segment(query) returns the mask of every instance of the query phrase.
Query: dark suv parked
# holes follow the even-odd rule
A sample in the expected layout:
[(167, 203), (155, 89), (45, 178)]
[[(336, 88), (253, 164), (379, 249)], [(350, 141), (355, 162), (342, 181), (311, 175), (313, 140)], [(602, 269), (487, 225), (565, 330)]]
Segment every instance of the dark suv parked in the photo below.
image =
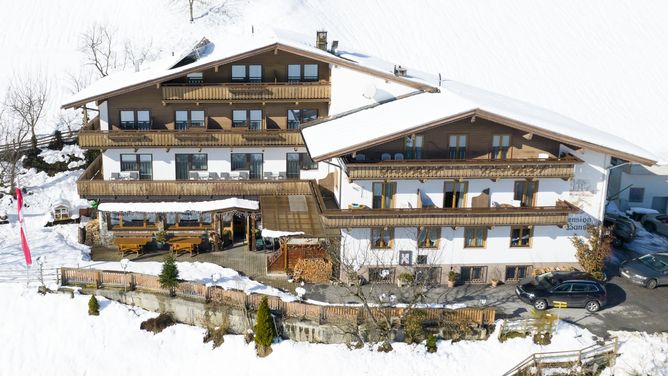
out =
[(533, 278), (524, 279), (516, 286), (516, 293), (519, 298), (526, 303), (531, 304), (538, 310), (544, 310), (558, 302), (564, 302), (568, 308), (575, 307), (583, 307), (590, 312), (595, 312), (605, 305), (607, 300), (607, 294), (604, 286), (590, 274), (582, 272), (549, 272)]
[(614, 246), (621, 246), (625, 242), (629, 242), (635, 239), (637, 232), (635, 222), (631, 219), (623, 215), (619, 215), (610, 213), (606, 213), (604, 217), (604, 226), (612, 226), (612, 233), (614, 236)]

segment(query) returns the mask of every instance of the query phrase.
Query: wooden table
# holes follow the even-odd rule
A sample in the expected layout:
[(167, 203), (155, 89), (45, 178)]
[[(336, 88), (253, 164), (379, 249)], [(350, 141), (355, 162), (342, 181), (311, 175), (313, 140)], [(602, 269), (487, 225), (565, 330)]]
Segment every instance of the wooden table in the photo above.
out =
[(118, 246), (119, 252), (123, 255), (127, 252), (133, 252), (137, 254), (137, 255), (141, 254), (143, 247), (152, 240), (152, 238), (146, 237), (123, 237), (114, 239), (114, 244)]
[(202, 242), (202, 237), (176, 237), (169, 240), (168, 243), (170, 244), (172, 252), (174, 252), (178, 257), (178, 253), (182, 251), (189, 252), (192, 258), (193, 252), (197, 252), (199, 246)]

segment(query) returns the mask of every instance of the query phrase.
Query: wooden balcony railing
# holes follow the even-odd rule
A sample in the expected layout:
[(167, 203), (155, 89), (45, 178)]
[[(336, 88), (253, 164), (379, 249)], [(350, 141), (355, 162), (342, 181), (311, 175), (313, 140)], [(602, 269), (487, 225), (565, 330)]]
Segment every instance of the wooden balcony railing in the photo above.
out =
[(255, 131), (247, 130), (241, 131), (233, 130), (195, 130), (187, 131), (165, 130), (131, 131), (101, 131), (81, 130), (79, 136), (79, 145), (83, 148), (87, 148), (168, 147), (209, 147), (232, 146), (304, 146), (300, 132), (295, 130), (267, 130)]
[(423, 208), (415, 209), (411, 208), (391, 209), (360, 209), (324, 210), (322, 214), (324, 225), (328, 227), (340, 228), (353, 227), (385, 227), (450, 226), (454, 227), (465, 226), (496, 226), (549, 225), (566, 226), (569, 214), (580, 210), (576, 207), (564, 201), (558, 201), (556, 206), (508, 208), (503, 207), (446, 209), (438, 208)]
[(136, 198), (153, 196), (178, 198), (195, 196), (212, 198), (217, 197), (229, 197), (292, 195), (310, 195), (312, 191), (309, 181), (303, 180), (209, 180), (205, 181), (191, 180), (173, 180), (169, 181), (149, 180), (102, 180), (101, 161), (98, 157), (84, 172), (77, 182), (77, 187), (79, 195), (84, 198), (123, 197), (132, 197)]
[(477, 159), (473, 160), (414, 160), (370, 162), (357, 162), (353, 161), (346, 163), (347, 175), (350, 180), (384, 179), (393, 180), (444, 179), (476, 179), (483, 178), (487, 179), (510, 178), (556, 178), (569, 179), (574, 176), (574, 165), (583, 161), (572, 157), (567, 158), (498, 160)]
[(162, 85), (162, 98), (165, 103), (178, 102), (237, 101), (241, 102), (264, 101), (268, 102), (277, 101), (289, 101), (312, 102), (329, 101), (331, 94), (331, 85), (327, 83), (251, 83), (247, 84), (219, 84), (189, 85)]

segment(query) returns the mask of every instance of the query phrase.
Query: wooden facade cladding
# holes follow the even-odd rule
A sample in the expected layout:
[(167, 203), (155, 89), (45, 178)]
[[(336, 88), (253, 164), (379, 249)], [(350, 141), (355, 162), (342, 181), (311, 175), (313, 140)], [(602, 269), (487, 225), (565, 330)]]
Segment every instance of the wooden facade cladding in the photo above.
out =
[(104, 131), (82, 130), (79, 135), (79, 145), (83, 148), (138, 148), (179, 147), (213, 147), (238, 146), (249, 147), (256, 146), (260, 147), (271, 146), (304, 146), (300, 132), (296, 130), (259, 130), (255, 131), (247, 130), (213, 130), (191, 131), (163, 130), (135, 131)]
[(321, 213), (325, 227), (343, 228), (366, 227), (408, 227), (431, 226), (449, 226), (453, 227), (470, 226), (504, 226), (527, 225), (548, 225), (567, 226), (568, 214), (579, 211), (579, 209), (563, 201), (559, 201), (556, 206), (544, 207), (537, 207), (505, 208), (501, 207), (444, 209), (440, 208), (400, 209), (360, 209), (326, 210)]
[(218, 102), (222, 101), (239, 102), (256, 102), (260, 101), (267, 102), (277, 101), (286, 102), (316, 102), (329, 101), (331, 97), (331, 85), (327, 83), (251, 83), (247, 84), (214, 84), (192, 85), (177, 85), (171, 84), (162, 86), (162, 100), (166, 103), (201, 102)]
[(510, 178), (556, 178), (569, 179), (574, 176), (574, 167), (576, 163), (583, 163), (578, 159), (570, 157), (566, 158), (493, 160), (476, 159), (472, 160), (418, 160), (386, 161), (371, 163), (347, 162), (346, 167), (349, 180), (373, 180), (377, 179), (398, 180), (447, 179), (487, 179)]

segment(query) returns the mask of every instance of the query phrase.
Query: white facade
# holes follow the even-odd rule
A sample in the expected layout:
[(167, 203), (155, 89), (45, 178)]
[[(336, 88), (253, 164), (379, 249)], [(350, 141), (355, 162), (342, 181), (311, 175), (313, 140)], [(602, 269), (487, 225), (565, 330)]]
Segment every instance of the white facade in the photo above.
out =
[[(540, 266), (572, 266), (578, 264), (570, 238), (574, 235), (584, 235), (587, 224), (597, 224), (602, 219), (607, 185), (607, 168), (610, 157), (597, 152), (583, 150), (575, 151), (562, 146), (564, 150), (575, 155), (584, 162), (574, 167), (574, 177), (569, 180), (554, 178), (541, 178), (538, 182), (538, 191), (535, 197), (535, 206), (555, 206), (558, 200), (565, 200), (579, 207), (583, 212), (569, 215), (568, 226), (544, 225), (534, 226), (529, 247), (511, 247), (511, 226), (496, 226), (488, 228), (485, 246), (480, 248), (466, 248), (464, 244), (464, 227), (441, 227), (437, 248), (419, 249), (417, 240), (418, 228), (395, 227), (393, 240), (390, 248), (374, 249), (371, 244), (371, 228), (355, 228), (343, 229), (341, 248), (343, 258), (356, 264), (363, 269), (370, 267), (395, 267), (400, 265), (400, 255), (410, 254), (411, 266), (415, 266), (419, 255), (426, 255), (428, 266), (441, 266), (443, 275), (452, 267), (456, 270), (462, 266), (485, 266), (489, 268), (484, 279), (496, 278), (503, 280), (506, 266), (523, 265), (535, 267)], [(438, 208), (443, 206), (445, 180), (396, 180), (395, 208), (418, 208), (418, 191)], [(522, 179), (501, 179), (494, 181), (487, 179), (470, 179), (464, 207), (471, 207), (472, 199), (488, 189), (492, 206), (499, 204), (512, 204), (514, 197), (514, 182)], [(357, 180), (349, 183), (346, 177), (340, 180), (341, 186), (339, 199), (341, 208), (356, 204), (372, 207), (372, 180)]]
[(638, 165), (630, 165), (617, 168), (611, 171), (611, 179), (609, 196), (611, 196), (621, 210), (625, 210), (631, 207), (636, 207), (651, 208), (663, 213), (668, 213), (668, 165), (656, 166), (649, 167)]
[[(231, 148), (173, 148), (169, 150), (153, 148), (137, 149), (108, 149), (103, 154), (103, 176), (104, 180), (110, 180), (113, 173), (121, 172), (121, 154), (150, 154), (152, 158), (153, 175), (152, 180), (176, 180), (176, 171), (175, 154), (207, 154), (207, 172), (215, 172), (219, 174), (223, 172), (231, 173), (231, 153), (263, 153), (263, 172), (269, 172), (276, 174), (286, 171), (286, 153), (306, 153), (306, 149), (302, 147), (295, 148), (289, 147), (245, 148)], [(328, 172), (329, 166), (324, 163), (318, 163), (318, 169), (300, 171), (300, 179), (323, 179)]]

